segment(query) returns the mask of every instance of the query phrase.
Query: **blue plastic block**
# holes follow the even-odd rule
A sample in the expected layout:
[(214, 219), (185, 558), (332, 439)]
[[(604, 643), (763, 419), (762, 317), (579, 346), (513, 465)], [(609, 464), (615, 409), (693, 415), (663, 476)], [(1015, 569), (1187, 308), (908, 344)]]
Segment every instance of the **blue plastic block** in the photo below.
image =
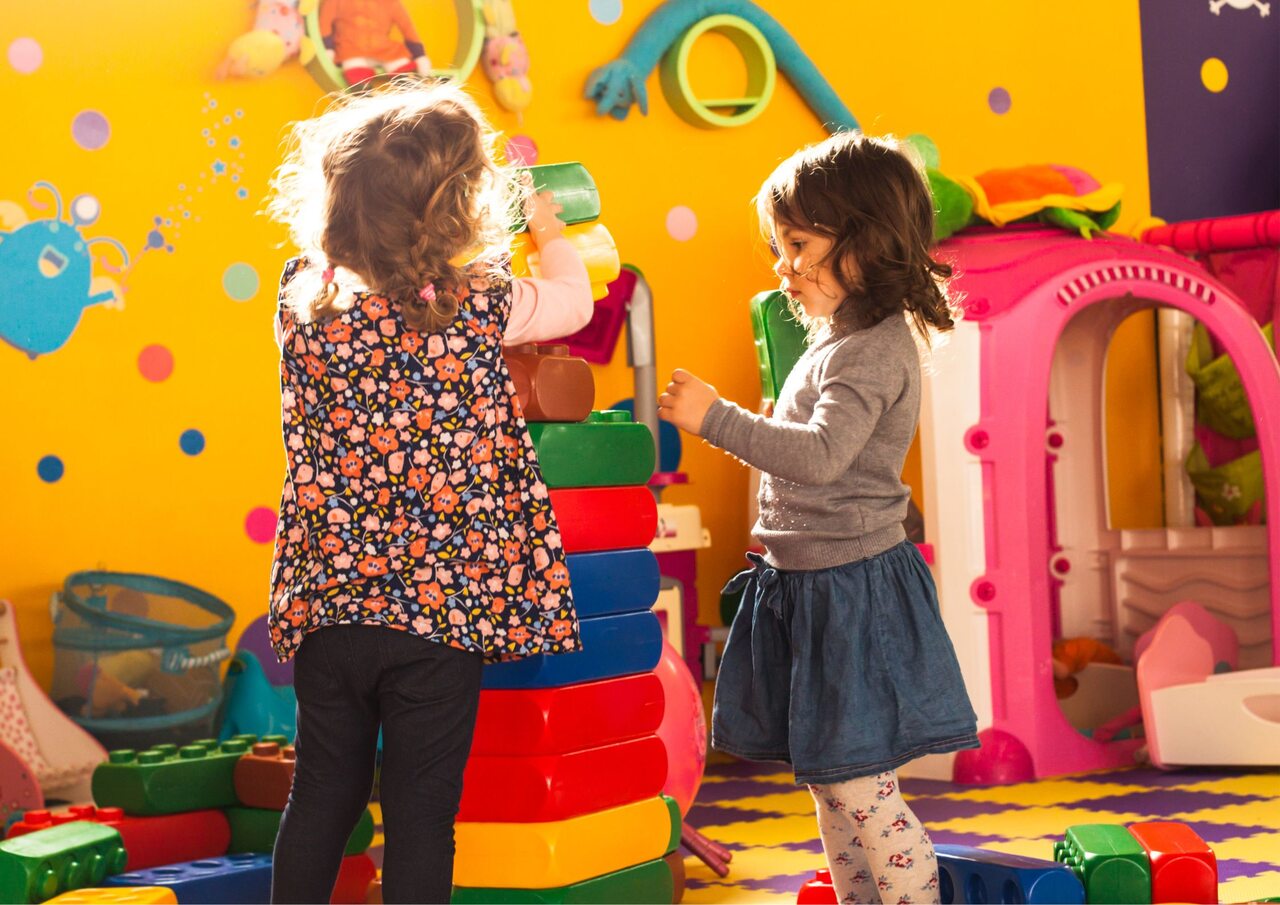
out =
[(658, 618), (650, 611), (603, 616), (580, 620), (582, 650), (574, 653), (551, 655), (537, 655), (521, 660), (485, 666), (482, 688), (491, 689), (547, 688), (647, 672), (655, 668), (661, 657), (663, 638)]
[(268, 854), (238, 854), (176, 864), (119, 874), (105, 881), (106, 886), (165, 886), (173, 890), (180, 905), (215, 905), (220, 902), (229, 905), (260, 905), (270, 900), (272, 869), (272, 856)]
[(580, 619), (630, 612), (639, 612), (651, 609), (659, 595), (661, 578), (656, 557), (648, 548), (628, 549), (567, 555), (566, 559), (575, 606)]
[(959, 845), (936, 844), (935, 848), (939, 872), (940, 900), (943, 905), (963, 903), (1002, 903), (1036, 905), (1040, 903), (1058, 903), (1062, 905), (1083, 905), (1085, 899), (1083, 886), (1070, 869), (1060, 863)]

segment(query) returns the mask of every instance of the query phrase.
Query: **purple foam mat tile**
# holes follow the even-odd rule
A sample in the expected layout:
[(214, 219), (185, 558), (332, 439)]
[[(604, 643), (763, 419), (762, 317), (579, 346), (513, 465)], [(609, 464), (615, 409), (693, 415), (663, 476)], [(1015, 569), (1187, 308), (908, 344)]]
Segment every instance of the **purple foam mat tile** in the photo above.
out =
[(1252, 877), (1276, 869), (1275, 865), (1271, 864), (1224, 859), (1217, 860), (1218, 867), (1219, 883), (1245, 877)]
[(962, 784), (940, 780), (907, 777), (899, 779), (900, 789), (905, 798), (911, 799), (922, 797), (942, 796), (948, 794), (960, 793), (973, 790), (976, 786)]
[(712, 803), (695, 803), (690, 809), (685, 819), (693, 828), (701, 830), (706, 828), (762, 819), (774, 819), (789, 816), (782, 813), (735, 807), (730, 807)]
[(992, 843), (1003, 841), (1008, 838), (996, 835), (958, 832), (927, 827), (930, 837), (934, 844), (966, 845), (976, 847), (983, 847)]
[(821, 839), (815, 838), (813, 839), (787, 842), (776, 845), (775, 847), (797, 852), (811, 853), (822, 856), (824, 852)]
[(740, 888), (794, 896), (803, 884), (814, 878), (814, 869), (803, 873), (793, 874), (782, 874), (756, 879), (741, 879), (734, 885)]
[(1248, 838), (1250, 836), (1274, 832), (1274, 827), (1234, 825), (1236, 824), (1217, 824), (1199, 821), (1198, 822), (1183, 821), (1208, 844), (1212, 846), (1230, 839)]
[(1018, 809), (1006, 803), (934, 798), (912, 798), (908, 796), (907, 803), (920, 821), (927, 827), (934, 823), (957, 819), (984, 816)]
[(1069, 775), (1058, 778), (1065, 781), (1126, 784), (1151, 788), (1166, 788), (1174, 786), (1188, 785), (1249, 774), (1248, 770), (1230, 771), (1219, 769), (1183, 769), (1172, 771), (1166, 771), (1150, 768), (1127, 768), (1118, 770)]
[(1116, 813), (1138, 813), (1164, 819), (1171, 815), (1260, 800), (1265, 796), (1183, 790), (1165, 787), (1146, 791), (1103, 796), (1074, 802), (1073, 807)]
[(796, 791), (796, 787), (772, 782), (747, 779), (732, 779), (726, 781), (702, 784), (699, 788), (697, 800), (704, 803), (713, 803), (792, 792)]

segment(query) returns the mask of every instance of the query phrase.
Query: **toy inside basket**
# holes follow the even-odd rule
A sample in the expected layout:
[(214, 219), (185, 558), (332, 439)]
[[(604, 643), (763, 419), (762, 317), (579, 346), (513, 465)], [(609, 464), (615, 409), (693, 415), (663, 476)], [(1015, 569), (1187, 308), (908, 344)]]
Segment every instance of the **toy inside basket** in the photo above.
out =
[(143, 749), (166, 743), (180, 744), (216, 734), (215, 722), (221, 701), (220, 663), (231, 654), (225, 642), (235, 613), (224, 601), (190, 585), (149, 575), (88, 571), (71, 574), (51, 602), (55, 661), (52, 696), (61, 709), (108, 748)]

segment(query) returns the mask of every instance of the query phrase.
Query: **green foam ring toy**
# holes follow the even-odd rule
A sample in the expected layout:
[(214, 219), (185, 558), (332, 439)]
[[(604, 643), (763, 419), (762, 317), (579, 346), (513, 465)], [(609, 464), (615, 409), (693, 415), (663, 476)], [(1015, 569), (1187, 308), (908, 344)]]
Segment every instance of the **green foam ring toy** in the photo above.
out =
[[(680, 37), (663, 58), (660, 70), (660, 80), (669, 103), (675, 112), (688, 123), (701, 128), (718, 128), (743, 126), (757, 118), (771, 100), (776, 84), (776, 61), (772, 48), (758, 28), (743, 18), (722, 14), (702, 19)], [(697, 97), (692, 88), (689, 77), (689, 58), (696, 40), (708, 32), (719, 34), (731, 41), (742, 55), (747, 71), (747, 85), (744, 94), (738, 97), (705, 99)], [(728, 109), (728, 113), (716, 112)]]

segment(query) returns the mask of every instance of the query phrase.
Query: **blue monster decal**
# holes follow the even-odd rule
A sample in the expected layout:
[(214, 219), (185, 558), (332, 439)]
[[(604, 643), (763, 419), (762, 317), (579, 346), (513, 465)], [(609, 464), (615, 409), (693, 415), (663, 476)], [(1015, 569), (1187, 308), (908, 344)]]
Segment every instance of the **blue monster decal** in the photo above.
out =
[[(63, 201), (53, 184), (37, 182), (31, 192), (43, 187), (53, 194), (57, 212), (52, 218), (17, 224), (10, 232), (0, 230), (0, 287), (0, 338), (34, 358), (57, 350), (69, 339), (79, 322), (83, 308), (115, 300), (115, 290), (93, 291), (93, 262), (88, 248), (96, 243), (108, 243), (119, 249), (126, 269), (130, 260), (124, 245), (114, 238), (98, 237), (85, 240), (79, 229), (97, 220), (97, 200), (82, 195), (72, 207), (72, 220), (62, 221)], [(10, 221), (24, 217), (17, 205), (5, 204)]]

